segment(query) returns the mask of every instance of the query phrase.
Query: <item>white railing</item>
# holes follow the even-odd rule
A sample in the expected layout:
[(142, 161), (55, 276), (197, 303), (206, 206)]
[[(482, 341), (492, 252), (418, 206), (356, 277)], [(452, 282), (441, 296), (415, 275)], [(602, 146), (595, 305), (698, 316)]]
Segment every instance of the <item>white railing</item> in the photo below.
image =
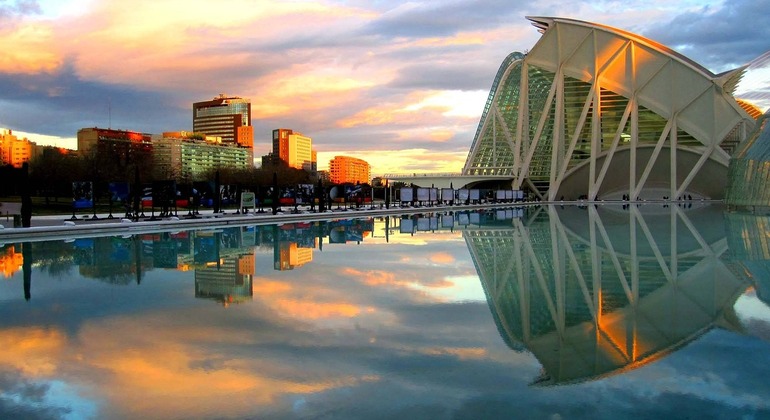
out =
[(382, 177), (385, 178), (398, 178), (419, 177), (458, 177), (463, 175), (460, 173), (399, 173), (397, 174), (387, 174)]

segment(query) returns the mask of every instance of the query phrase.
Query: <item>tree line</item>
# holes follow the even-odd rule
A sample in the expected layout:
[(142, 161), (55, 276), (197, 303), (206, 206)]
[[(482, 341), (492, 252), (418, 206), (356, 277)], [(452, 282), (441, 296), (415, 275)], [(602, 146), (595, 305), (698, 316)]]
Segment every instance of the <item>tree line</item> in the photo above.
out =
[[(212, 169), (192, 179), (182, 179), (174, 174), (160, 173), (153, 165), (151, 159), (116, 160), (98, 153), (63, 153), (56, 147), (45, 147), (28, 163), (31, 195), (45, 198), (46, 205), (50, 202), (71, 201), (73, 196), (72, 189), (73, 182), (92, 182), (95, 199), (99, 200), (107, 195), (109, 182), (124, 182), (135, 184), (137, 171), (142, 185), (163, 180), (175, 180), (179, 185), (200, 181), (213, 181), (218, 170), (221, 184), (241, 185), (247, 187), (272, 186), (276, 179), (279, 186), (291, 186), (317, 182), (317, 176), (301, 169), (292, 168), (282, 162), (264, 166), (260, 168), (252, 167), (241, 169), (226, 167)], [(21, 194), (22, 175), (21, 170), (8, 165), (0, 166), (0, 197), (17, 196)]]

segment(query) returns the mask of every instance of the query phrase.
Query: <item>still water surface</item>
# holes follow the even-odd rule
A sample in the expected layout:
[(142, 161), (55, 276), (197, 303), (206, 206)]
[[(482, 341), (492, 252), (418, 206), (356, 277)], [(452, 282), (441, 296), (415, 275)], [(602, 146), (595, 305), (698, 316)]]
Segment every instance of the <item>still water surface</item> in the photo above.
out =
[(686, 206), (532, 207), (481, 212), (460, 212), (276, 226), (246, 226), (193, 231), (10, 244), (0, 247), (4, 276), (0, 284), (0, 418), (663, 418), (770, 418), (770, 255), (768, 217), (727, 213), (720, 206), (690, 203)]

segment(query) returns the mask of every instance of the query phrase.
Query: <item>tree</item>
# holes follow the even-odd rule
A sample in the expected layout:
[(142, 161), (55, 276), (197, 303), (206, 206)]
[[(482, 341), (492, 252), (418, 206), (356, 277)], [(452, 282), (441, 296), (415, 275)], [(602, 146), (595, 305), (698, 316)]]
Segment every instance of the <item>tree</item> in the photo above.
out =
[(44, 147), (40, 153), (30, 161), (30, 180), (33, 190), (36, 194), (44, 196), (47, 205), (51, 196), (55, 202), (58, 201), (58, 197), (70, 197), (72, 191), (71, 186), (75, 175), (82, 172), (78, 167), (77, 157), (69, 153), (62, 152), (62, 150), (54, 147)]

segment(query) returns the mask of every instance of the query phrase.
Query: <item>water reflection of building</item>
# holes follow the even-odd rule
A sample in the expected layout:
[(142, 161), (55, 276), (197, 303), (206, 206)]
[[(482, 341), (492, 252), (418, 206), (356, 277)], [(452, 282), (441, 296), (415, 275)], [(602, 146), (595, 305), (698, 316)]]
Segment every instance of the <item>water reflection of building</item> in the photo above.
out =
[(308, 263), (312, 261), (313, 253), (313, 249), (301, 247), (295, 242), (276, 242), (274, 250), (274, 269), (281, 271), (290, 270)]
[(200, 298), (214, 299), (226, 305), (250, 300), (252, 296), (252, 283), (255, 272), (255, 257), (253, 253), (236, 257), (224, 258), (215, 262), (207, 263), (205, 267), (195, 268), (195, 297)]
[(153, 238), (143, 234), (142, 237), (111, 237), (79, 238), (71, 242), (74, 252), (73, 262), (78, 268), (79, 273), (84, 277), (96, 279), (115, 284), (128, 284), (135, 281), (140, 282), (144, 272), (152, 269), (154, 260), (150, 258), (142, 258), (142, 247), (148, 242), (152, 243)]
[[(252, 295), (251, 284), (256, 271), (255, 255), (261, 247), (264, 253), (272, 249), (275, 257), (274, 268), (278, 270), (290, 269), (312, 262), (314, 248), (322, 248), (324, 237), (336, 236), (330, 243), (361, 240), (373, 230), (373, 219), (361, 219), (324, 222), (287, 224), (282, 226), (241, 226), (210, 230), (148, 233), (136, 235), (81, 238), (65, 241), (45, 241), (32, 243), (27, 251), (30, 255), (29, 262), (51, 273), (65, 273), (75, 266), (81, 276), (117, 285), (140, 284), (148, 271), (162, 269), (186, 271), (194, 270), (196, 297), (214, 299), (226, 304), (250, 299)], [(0, 267), (8, 278), (14, 275), (26, 261), (26, 255), (19, 252), (21, 244), (7, 245), (0, 249)]]
[(734, 272), (747, 277), (753, 284), (756, 290), (758, 298), (766, 304), (770, 306), (770, 239), (767, 233), (770, 229), (770, 217), (761, 215), (738, 213), (726, 213), (725, 218), (728, 234), (728, 239), (731, 258), (735, 265)]
[(13, 245), (7, 245), (0, 249), (0, 268), (5, 278), (9, 278), (13, 276), (14, 273), (22, 268), (23, 260), (22, 253), (17, 251), (17, 248)]
[(534, 382), (548, 385), (588, 380), (636, 368), (665, 355), (690, 342), (715, 326), (731, 329), (736, 325), (733, 303), (750, 284), (745, 277), (736, 275), (725, 255), (727, 246), (723, 224), (713, 222), (722, 218), (721, 208), (707, 206), (685, 210), (679, 207), (633, 206), (628, 209), (590, 206), (586, 208), (570, 207), (563, 209), (547, 207), (514, 221), (509, 228), (466, 230), (464, 235), (501, 336), (513, 350), (530, 350), (544, 367), (543, 375)]

